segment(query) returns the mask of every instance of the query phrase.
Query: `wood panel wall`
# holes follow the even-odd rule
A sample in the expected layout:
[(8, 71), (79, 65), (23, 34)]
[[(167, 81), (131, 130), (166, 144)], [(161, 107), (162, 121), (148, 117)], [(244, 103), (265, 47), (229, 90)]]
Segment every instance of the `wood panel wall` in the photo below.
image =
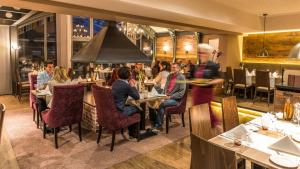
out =
[[(180, 35), (176, 36), (177, 43), (176, 44), (176, 59), (177, 61), (180, 60), (184, 63), (187, 63), (188, 60), (190, 60), (194, 63), (198, 62), (197, 61), (197, 42), (193, 35)], [(170, 63), (173, 59), (173, 44), (172, 40), (170, 36), (166, 35), (167, 36), (159, 37), (157, 38), (156, 45), (156, 56), (157, 60), (164, 61), (170, 61)], [(190, 50), (187, 54), (185, 51), (185, 48), (183, 47), (188, 44), (192, 46), (191, 52)], [(170, 49), (166, 54), (164, 53), (163, 48), (164, 45), (169, 45)]]
[(292, 61), (288, 59), (288, 56), (290, 51), (294, 46), (300, 42), (300, 32), (284, 32), (280, 33), (269, 33), (265, 34), (265, 46), (268, 50), (269, 56), (268, 58), (264, 58), (260, 57), (257, 56), (259, 52), (262, 47), (263, 41), (263, 34), (258, 34), (248, 35), (243, 37), (243, 61), (246, 62), (257, 62), (266, 63), (291, 64), (299, 64), (300, 62), (298, 61)]
[[(170, 36), (166, 36), (162, 37), (158, 37), (156, 43), (156, 56), (157, 60), (163, 61), (167, 61), (171, 62), (173, 58), (173, 44), (172, 40)], [(163, 49), (163, 45), (164, 47), (165, 45), (169, 45), (169, 51), (165, 53), (164, 53)]]
[[(176, 60), (182, 60), (183, 62), (187, 62), (189, 60), (193, 61), (195, 64), (197, 60), (197, 42), (194, 36), (195, 35), (180, 35), (182, 36), (177, 36), (176, 57)], [(186, 45), (191, 45), (192, 47), (190, 52), (186, 53), (185, 48)]]

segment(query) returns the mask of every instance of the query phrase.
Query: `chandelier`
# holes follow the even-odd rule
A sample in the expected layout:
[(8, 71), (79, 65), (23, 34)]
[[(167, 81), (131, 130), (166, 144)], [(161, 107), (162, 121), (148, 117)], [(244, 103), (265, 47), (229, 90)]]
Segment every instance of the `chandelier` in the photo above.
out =
[(89, 37), (89, 34), (87, 28), (84, 27), (86, 26), (78, 24), (74, 26), (73, 33), (73, 37)]
[(269, 55), (268, 51), (265, 45), (265, 37), (266, 23), (266, 18), (268, 14), (266, 13), (263, 14), (263, 20), (264, 18), (263, 23), (264, 24), (263, 27), (264, 31), (263, 32), (263, 40), (262, 47), (259, 51), (258, 57), (268, 57)]
[(120, 32), (121, 30), (126, 36), (127, 34), (127, 37), (133, 41), (136, 41), (140, 39), (144, 33), (144, 30), (139, 26), (141, 25), (130, 23), (128, 23), (120, 22), (117, 26)]

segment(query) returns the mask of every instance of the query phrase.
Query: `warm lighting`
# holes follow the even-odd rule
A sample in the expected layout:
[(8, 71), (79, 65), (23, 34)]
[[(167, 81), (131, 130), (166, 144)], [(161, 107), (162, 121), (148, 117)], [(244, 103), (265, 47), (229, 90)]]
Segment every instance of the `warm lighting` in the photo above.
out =
[(298, 59), (299, 61), (300, 57), (300, 43), (299, 43), (295, 45), (291, 50), (289, 54), (289, 58), (294, 59)]
[(20, 10), (22, 8), (14, 7), (13, 8), (13, 9), (18, 10)]
[(12, 49), (16, 50), (20, 49), (20, 46), (17, 44), (15, 43), (11, 45)]
[(186, 54), (190, 51), (192, 50), (192, 45), (190, 44), (186, 44), (184, 47)]
[(146, 47), (143, 47), (143, 51), (150, 51), (152, 49), (148, 46), (144, 46)]
[[(280, 33), (295, 32), (300, 32), (300, 29), (286, 29), (284, 30), (280, 30), (266, 31), (265, 34), (276, 33)], [(250, 32), (242, 34), (245, 36), (252, 35), (260, 34), (264, 34), (263, 30), (262, 32)]]
[(170, 49), (169, 45), (164, 45), (163, 48), (164, 53), (166, 54)]
[(13, 16), (14, 15), (10, 12), (6, 12), (5, 15), (6, 18), (12, 18)]

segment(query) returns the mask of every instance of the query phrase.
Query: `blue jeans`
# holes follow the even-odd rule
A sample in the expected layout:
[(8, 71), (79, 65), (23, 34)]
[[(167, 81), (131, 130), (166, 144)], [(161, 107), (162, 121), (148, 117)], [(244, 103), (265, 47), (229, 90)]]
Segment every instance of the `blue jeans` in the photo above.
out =
[(136, 113), (140, 111), (137, 107), (133, 106), (125, 106), (122, 112), (124, 115), (129, 116), (133, 114), (134, 113)]
[(177, 105), (179, 103), (175, 100), (171, 99), (167, 100), (166, 100), (160, 104), (158, 112), (157, 119), (156, 123), (157, 127), (162, 127), (164, 120), (164, 111), (166, 107), (169, 107)]

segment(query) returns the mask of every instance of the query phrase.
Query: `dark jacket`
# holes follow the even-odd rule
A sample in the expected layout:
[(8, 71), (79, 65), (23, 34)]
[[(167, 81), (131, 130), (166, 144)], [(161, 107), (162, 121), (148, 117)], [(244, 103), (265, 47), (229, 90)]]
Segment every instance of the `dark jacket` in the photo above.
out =
[[(186, 88), (186, 84), (184, 83), (175, 83), (175, 85), (173, 89), (170, 93), (169, 96), (170, 94), (170, 99), (179, 100), (184, 96)], [(163, 94), (164, 92), (165, 94), (169, 86), (171, 78), (172, 78), (173, 74), (174, 73), (168, 75), (170, 76), (167, 77), (167, 81), (165, 86)], [(185, 81), (185, 78), (183, 74), (179, 73), (177, 73), (176, 81)]]
[(115, 103), (118, 109), (118, 110), (123, 111), (123, 110), (125, 106), (126, 101), (128, 97), (129, 96), (130, 96), (134, 99), (137, 100), (140, 98), (139, 93), (135, 87), (132, 87), (127, 83), (121, 80), (116, 80), (112, 85), (112, 93), (114, 100)]

